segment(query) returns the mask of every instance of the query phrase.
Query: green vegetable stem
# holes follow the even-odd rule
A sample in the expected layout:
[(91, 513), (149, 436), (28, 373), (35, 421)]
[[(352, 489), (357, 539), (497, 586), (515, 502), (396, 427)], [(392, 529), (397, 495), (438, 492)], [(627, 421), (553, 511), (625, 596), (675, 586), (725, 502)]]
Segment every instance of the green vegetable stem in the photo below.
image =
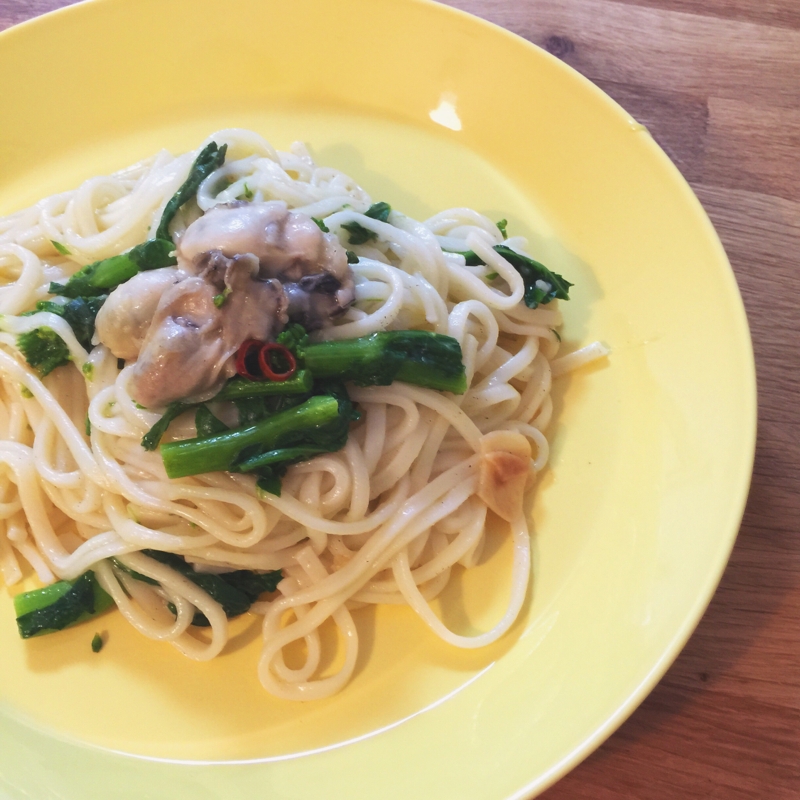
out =
[(23, 639), (63, 629), (98, 615), (113, 605), (113, 600), (101, 587), (90, 569), (74, 581), (60, 581), (44, 588), (22, 593), (13, 597), (19, 632)]
[(254, 424), (206, 438), (197, 438), (165, 444), (160, 449), (167, 475), (171, 478), (176, 478), (220, 470), (230, 471), (242, 451), (254, 447), (270, 451), (292, 443), (299, 436), (310, 436), (339, 417), (339, 401), (331, 395), (319, 395), (311, 398), (299, 405), (277, 413)]
[[(312, 391), (313, 379), (309, 370), (298, 370), (295, 375), (285, 381), (252, 381), (240, 378), (233, 379), (212, 399), (217, 400), (230, 400), (237, 401), (249, 398), (262, 397), (277, 397), (308, 394)], [(182, 414), (203, 405), (189, 403), (175, 402), (168, 405), (163, 415), (144, 436), (141, 443), (146, 450), (155, 450), (172, 421)], [(208, 422), (205, 414), (201, 412), (201, 421)]]
[(50, 283), (49, 293), (73, 298), (82, 297), (91, 297), (104, 294), (133, 277), (140, 271), (156, 269), (177, 264), (173, 253), (175, 246), (169, 232), (169, 226), (180, 208), (194, 197), (201, 182), (224, 162), (227, 145), (218, 146), (215, 142), (211, 142), (197, 155), (186, 180), (166, 205), (154, 238), (136, 246), (124, 253), (85, 266), (71, 277), (66, 284)]
[(396, 380), (438, 390), (461, 394), (466, 391), (466, 377), (459, 343), (451, 337), (426, 331), (409, 330), (381, 332), (355, 339), (324, 342), (306, 346), (303, 351), (305, 367), (311, 371), (315, 378), (335, 378), (362, 386), (373, 385), (387, 385)]

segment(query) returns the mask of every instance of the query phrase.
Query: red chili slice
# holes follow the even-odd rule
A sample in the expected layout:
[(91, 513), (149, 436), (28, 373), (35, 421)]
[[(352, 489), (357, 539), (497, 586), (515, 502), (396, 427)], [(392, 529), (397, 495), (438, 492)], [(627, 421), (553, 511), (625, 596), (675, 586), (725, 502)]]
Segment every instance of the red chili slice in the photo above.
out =
[(236, 369), (237, 373), (249, 380), (257, 381), (262, 380), (264, 376), (258, 372), (260, 351), (264, 343), (258, 340), (253, 339), (249, 339), (242, 343), (237, 353), (236, 358)]
[[(283, 345), (275, 343), (266, 343), (262, 345), (258, 355), (258, 363), (262, 373), (268, 379), (274, 381), (285, 381), (294, 375), (297, 369), (296, 360), (291, 351)], [(276, 371), (270, 361), (271, 354), (279, 354), (288, 365), (288, 369), (282, 372)]]

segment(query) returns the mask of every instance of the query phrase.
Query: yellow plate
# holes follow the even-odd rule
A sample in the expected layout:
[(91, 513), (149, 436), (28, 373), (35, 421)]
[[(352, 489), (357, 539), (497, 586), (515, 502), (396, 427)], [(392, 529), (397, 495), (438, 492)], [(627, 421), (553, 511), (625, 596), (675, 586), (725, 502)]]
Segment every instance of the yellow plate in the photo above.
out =
[[(419, 218), (452, 205), (474, 206), (529, 236), (536, 253), (575, 283), (564, 330), (568, 348), (600, 338), (614, 349), (607, 363), (564, 379), (557, 390), (552, 462), (536, 489), (533, 587), (523, 617), (502, 641), (483, 652), (460, 653), (439, 642), (410, 612), (396, 607), (361, 614), (362, 652), (355, 678), (339, 696), (318, 703), (292, 704), (266, 696), (256, 681), (257, 635), (246, 619), (227, 654), (210, 664), (189, 663), (169, 647), (142, 639), (112, 614), (96, 624), (26, 643), (17, 640), (8, 593), (0, 593), (0, 792), (12, 798), (365, 798), (524, 798), (541, 791), (597, 746), (642, 700), (684, 645), (715, 589), (738, 529), (750, 476), (755, 434), (755, 383), (750, 339), (737, 287), (719, 241), (694, 195), (646, 131), (588, 81), (521, 39), (461, 13), (421, 1), (98, 0), (40, 18), (1, 35), (0, 213), (6, 213), (95, 174), (112, 171), (164, 147), (182, 152), (219, 127), (254, 127), (281, 149), (297, 138), (309, 142), (319, 161), (349, 171), (373, 195)], [(492, 624), (505, 600), (509, 547), (496, 535), (488, 563), (454, 583), (441, 605), (446, 621), (464, 631)], [(108, 631), (108, 646), (97, 656), (88, 646), (95, 628)]]

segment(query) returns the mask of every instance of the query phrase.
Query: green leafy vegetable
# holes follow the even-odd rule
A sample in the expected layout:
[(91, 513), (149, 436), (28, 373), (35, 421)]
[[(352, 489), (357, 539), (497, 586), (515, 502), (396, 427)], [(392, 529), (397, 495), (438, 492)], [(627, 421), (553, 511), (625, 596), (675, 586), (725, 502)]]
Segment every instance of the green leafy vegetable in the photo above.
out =
[[(30, 365), (39, 370), (42, 376), (49, 374), (54, 368), (70, 363), (71, 357), (67, 345), (56, 332), (45, 325), (19, 336), (17, 342), (21, 351)], [(86, 298), (78, 297), (66, 303), (58, 303), (51, 301), (38, 301), (35, 311), (26, 312), (27, 315), (43, 311), (53, 313), (65, 319), (72, 329), (79, 343), (87, 350), (92, 350), (91, 340), (94, 334), (96, 316), (107, 296), (103, 296)], [(83, 371), (88, 377), (93, 368), (91, 364), (86, 364)]]
[[(273, 381), (252, 381), (242, 378), (234, 378), (212, 399), (217, 400), (232, 400), (238, 404), (250, 399), (262, 397), (276, 397), (306, 395), (313, 389), (313, 378), (309, 370), (298, 370), (291, 378), (281, 382)], [(156, 449), (169, 426), (178, 416), (203, 404), (175, 402), (168, 405), (163, 415), (144, 436), (141, 443), (144, 448), (151, 451)], [(257, 408), (258, 412), (257, 419), (263, 418), (269, 410), (263, 411), (263, 404), (250, 404), (249, 408)]]
[(58, 367), (69, 363), (71, 359), (68, 347), (57, 333), (50, 328), (43, 326), (18, 336), (17, 343), (21, 351), (30, 365), (38, 370), (43, 377)]
[(230, 573), (222, 573), (221, 579), (232, 585), (248, 597), (251, 603), (257, 601), (262, 594), (274, 592), (283, 577), (282, 571), (278, 570), (261, 573), (245, 570), (240, 570)]
[(115, 557), (110, 559), (116, 569), (126, 573), (136, 579), (150, 585), (159, 586), (159, 582), (128, 567)]
[(220, 420), (204, 405), (200, 405), (197, 409), (195, 417), (195, 424), (198, 437), (204, 438), (218, 434), (229, 430), (228, 426)]
[(169, 233), (169, 226), (181, 206), (194, 197), (201, 182), (224, 162), (227, 145), (218, 146), (214, 141), (204, 148), (196, 158), (184, 183), (166, 205), (154, 238), (138, 245), (122, 254), (87, 265), (72, 276), (66, 284), (50, 283), (49, 293), (73, 298), (98, 296), (105, 293), (131, 278), (139, 272), (173, 265), (177, 263), (173, 253), (175, 246)]
[(105, 611), (113, 604), (113, 599), (101, 588), (92, 571), (88, 571), (74, 581), (61, 581), (46, 587), (16, 595), (14, 602), (20, 636), (26, 638), (59, 630), (81, 622)]
[(54, 240), (50, 240), (53, 246), (59, 254), (67, 256), (71, 255), (71, 251), (67, 247), (61, 243)]
[(104, 294), (99, 296), (87, 297), (77, 297), (66, 303), (59, 303), (45, 300), (37, 302), (36, 311), (47, 311), (58, 315), (65, 319), (72, 329), (78, 341), (85, 350), (90, 351), (92, 347), (92, 339), (94, 335), (96, 316), (108, 296)]
[[(263, 573), (241, 570), (218, 574), (196, 572), (180, 555), (153, 550), (143, 550), (142, 554), (169, 567), (188, 579), (205, 591), (220, 604), (228, 617), (238, 616), (248, 611), (250, 607), (263, 593), (275, 591), (283, 576), (280, 570)], [(193, 625), (207, 626), (208, 622), (204, 615), (198, 612), (193, 619)]]
[(357, 255), (351, 250), (345, 250), (346, 255), (348, 264), (358, 263), (359, 259)]
[(308, 335), (306, 329), (301, 325), (297, 323), (289, 323), (285, 329), (278, 335), (276, 341), (288, 349), (297, 357), (302, 358), (302, 354), (305, 347), (308, 343)]
[(526, 256), (519, 254), (505, 245), (496, 245), (493, 249), (509, 261), (522, 277), (525, 287), (524, 302), (530, 308), (535, 308), (540, 304), (545, 304), (554, 299), (569, 300), (568, 292), (572, 284), (540, 263)]
[(329, 229), (325, 223), (322, 219), (311, 217), (314, 222), (320, 229), (324, 233), (328, 233)]
[(238, 427), (251, 426), (271, 415), (272, 411), (267, 405), (262, 397), (244, 397), (233, 400), (238, 413)]
[(248, 459), (236, 465), (236, 471), (251, 472), (260, 470), (265, 467), (273, 468), (279, 465), (288, 465), (301, 461), (307, 460), (323, 452), (334, 452), (344, 446), (345, 442), (339, 443), (338, 438), (334, 446), (322, 448), (317, 444), (281, 448), (270, 450)]
[(74, 298), (81, 297), (90, 297), (106, 294), (120, 284), (125, 282), (140, 272), (173, 265), (177, 262), (171, 254), (176, 249), (171, 240), (153, 239), (138, 245), (124, 253), (85, 266), (71, 277), (66, 284), (51, 283), (49, 289), (51, 294)]
[(148, 432), (142, 439), (141, 444), (144, 449), (150, 451), (155, 450), (158, 446), (162, 437), (173, 420), (182, 414), (196, 407), (196, 404), (177, 402), (173, 402), (168, 405), (160, 420), (154, 424)]
[(362, 386), (373, 385), (386, 385), (398, 380), (434, 389), (462, 394), (466, 389), (466, 380), (460, 345), (452, 337), (426, 331), (410, 330), (381, 332), (354, 339), (323, 342), (306, 346), (303, 353), (305, 366), (317, 378), (335, 378)]
[(347, 429), (352, 418), (352, 404), (331, 393), (314, 396), (299, 405), (281, 411), (252, 424), (206, 438), (196, 438), (162, 445), (161, 454), (168, 476), (174, 478), (220, 470), (238, 469), (240, 464), (246, 464), (249, 472), (257, 469), (252, 460), (263, 454), (277, 449), (314, 444), (319, 446), (318, 452), (327, 452), (340, 449), (346, 441)]
[[(350, 233), (348, 243), (352, 245), (360, 245), (377, 238), (377, 234), (362, 225), (356, 221), (343, 223), (341, 227)], [(366, 216), (384, 222), (388, 222), (388, 217), (391, 211), (391, 206), (387, 203), (383, 202), (379, 202), (372, 205), (365, 213)]]
[(340, 381), (320, 385), (317, 389), (336, 399), (338, 404), (338, 413), (328, 422), (312, 429), (295, 431), (284, 435), (276, 447), (264, 446), (243, 450), (233, 468), (237, 471), (254, 473), (259, 476), (259, 487), (274, 494), (280, 495), (280, 479), (284, 474), (289, 465), (309, 459), (318, 454), (340, 450), (346, 444), (350, 422), (361, 416), (354, 409), (344, 386)]
[(99, 633), (95, 633), (91, 643), (91, 648), (94, 653), (99, 653), (102, 648), (103, 648), (104, 644), (102, 637)]
[(211, 142), (200, 152), (193, 163), (186, 181), (181, 186), (165, 207), (155, 238), (171, 241), (169, 226), (182, 205), (194, 198), (201, 183), (207, 177), (224, 163), (227, 145), (218, 146), (215, 142)]
[[(560, 275), (550, 270), (542, 264), (527, 256), (520, 254), (503, 244), (499, 244), (492, 247), (495, 251), (506, 259), (522, 276), (525, 288), (524, 301), (529, 308), (535, 308), (540, 304), (545, 304), (554, 299), (569, 300), (569, 289), (573, 284), (566, 280)], [(465, 257), (467, 266), (474, 266), (483, 265), (484, 261), (472, 251), (446, 251), (460, 254)]]
[(466, 266), (477, 266), (484, 265), (484, 262), (473, 250), (461, 251), (446, 250), (445, 252), (462, 255), (465, 259)]
[(228, 382), (223, 388), (213, 399), (218, 400), (229, 399), (233, 400), (246, 397), (296, 395), (310, 392), (313, 385), (313, 377), (309, 371), (300, 369), (292, 377), (284, 381), (251, 381), (244, 378), (235, 378)]

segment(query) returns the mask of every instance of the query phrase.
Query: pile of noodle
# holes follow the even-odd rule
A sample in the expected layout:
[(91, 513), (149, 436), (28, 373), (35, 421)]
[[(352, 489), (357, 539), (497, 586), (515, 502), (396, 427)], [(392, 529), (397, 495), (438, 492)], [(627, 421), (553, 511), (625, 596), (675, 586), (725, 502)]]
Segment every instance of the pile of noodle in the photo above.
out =
[[(453, 336), (462, 347), (469, 389), (462, 397), (400, 383), (384, 387), (350, 388), (360, 414), (344, 449), (289, 468), (280, 497), (257, 491), (252, 476), (220, 472), (169, 481), (158, 452), (145, 452), (139, 441), (161, 415), (137, 406), (127, 391), (131, 364), (122, 369), (104, 345), (85, 352), (62, 317), (45, 312), (19, 317), (48, 295), (49, 281), (62, 281), (83, 265), (119, 253), (146, 239), (168, 200), (185, 179), (195, 154), (173, 157), (166, 152), (114, 175), (89, 179), (83, 185), (0, 220), (0, 551), (0, 571), (8, 586), (20, 581), (27, 562), (42, 582), (76, 578), (90, 568), (130, 623), (147, 637), (167, 641), (191, 658), (204, 661), (220, 654), (228, 638), (228, 621), (220, 605), (193, 582), (139, 552), (147, 548), (179, 553), (195, 564), (262, 571), (284, 570), (277, 594), (250, 609), (263, 617), (263, 647), (258, 670), (263, 687), (278, 697), (306, 700), (334, 694), (348, 682), (356, 661), (359, 637), (350, 610), (369, 603), (407, 603), (439, 637), (459, 647), (481, 647), (503, 635), (521, 610), (530, 571), (530, 534), (522, 512), (510, 524), (514, 552), (509, 607), (493, 630), (468, 638), (449, 631), (429, 607), (458, 564), (468, 568), (481, 559), (487, 508), (477, 495), (479, 438), (490, 430), (521, 432), (532, 444), (532, 476), (547, 462), (551, 377), (603, 353), (596, 345), (555, 361), (561, 317), (556, 301), (532, 310), (523, 305), (523, 279), (491, 246), (503, 241), (501, 231), (487, 218), (468, 208), (447, 209), (422, 223), (394, 212), (390, 224), (363, 215), (373, 201), (352, 179), (335, 169), (317, 166), (300, 143), (280, 153), (254, 132), (227, 129), (208, 138), (229, 146), (227, 163), (204, 181), (196, 198), (200, 211), (233, 199), (278, 200), (325, 223), (356, 254), (356, 303), (317, 338), (351, 338), (382, 330), (421, 328)], [(70, 347), (72, 363), (41, 379), (17, 350), (17, 335), (41, 326), (53, 328)], [(337, 673), (321, 675), (321, 625), (331, 618), (338, 628), (344, 654)], [(354, 247), (340, 226), (355, 220), (378, 237)], [(305, 663), (295, 670), (284, 661), (284, 647), (304, 640)], [(189, 414), (170, 428), (170, 439), (195, 435)], [(160, 587), (137, 580), (108, 561), (113, 556), (126, 567), (156, 580)], [(189, 627), (196, 609), (211, 622), (205, 635)], [(487, 265), (467, 267), (463, 256), (443, 251), (475, 251)], [(522, 251), (526, 241), (512, 237), (505, 244)], [(192, 222), (185, 213), (178, 226)]]

